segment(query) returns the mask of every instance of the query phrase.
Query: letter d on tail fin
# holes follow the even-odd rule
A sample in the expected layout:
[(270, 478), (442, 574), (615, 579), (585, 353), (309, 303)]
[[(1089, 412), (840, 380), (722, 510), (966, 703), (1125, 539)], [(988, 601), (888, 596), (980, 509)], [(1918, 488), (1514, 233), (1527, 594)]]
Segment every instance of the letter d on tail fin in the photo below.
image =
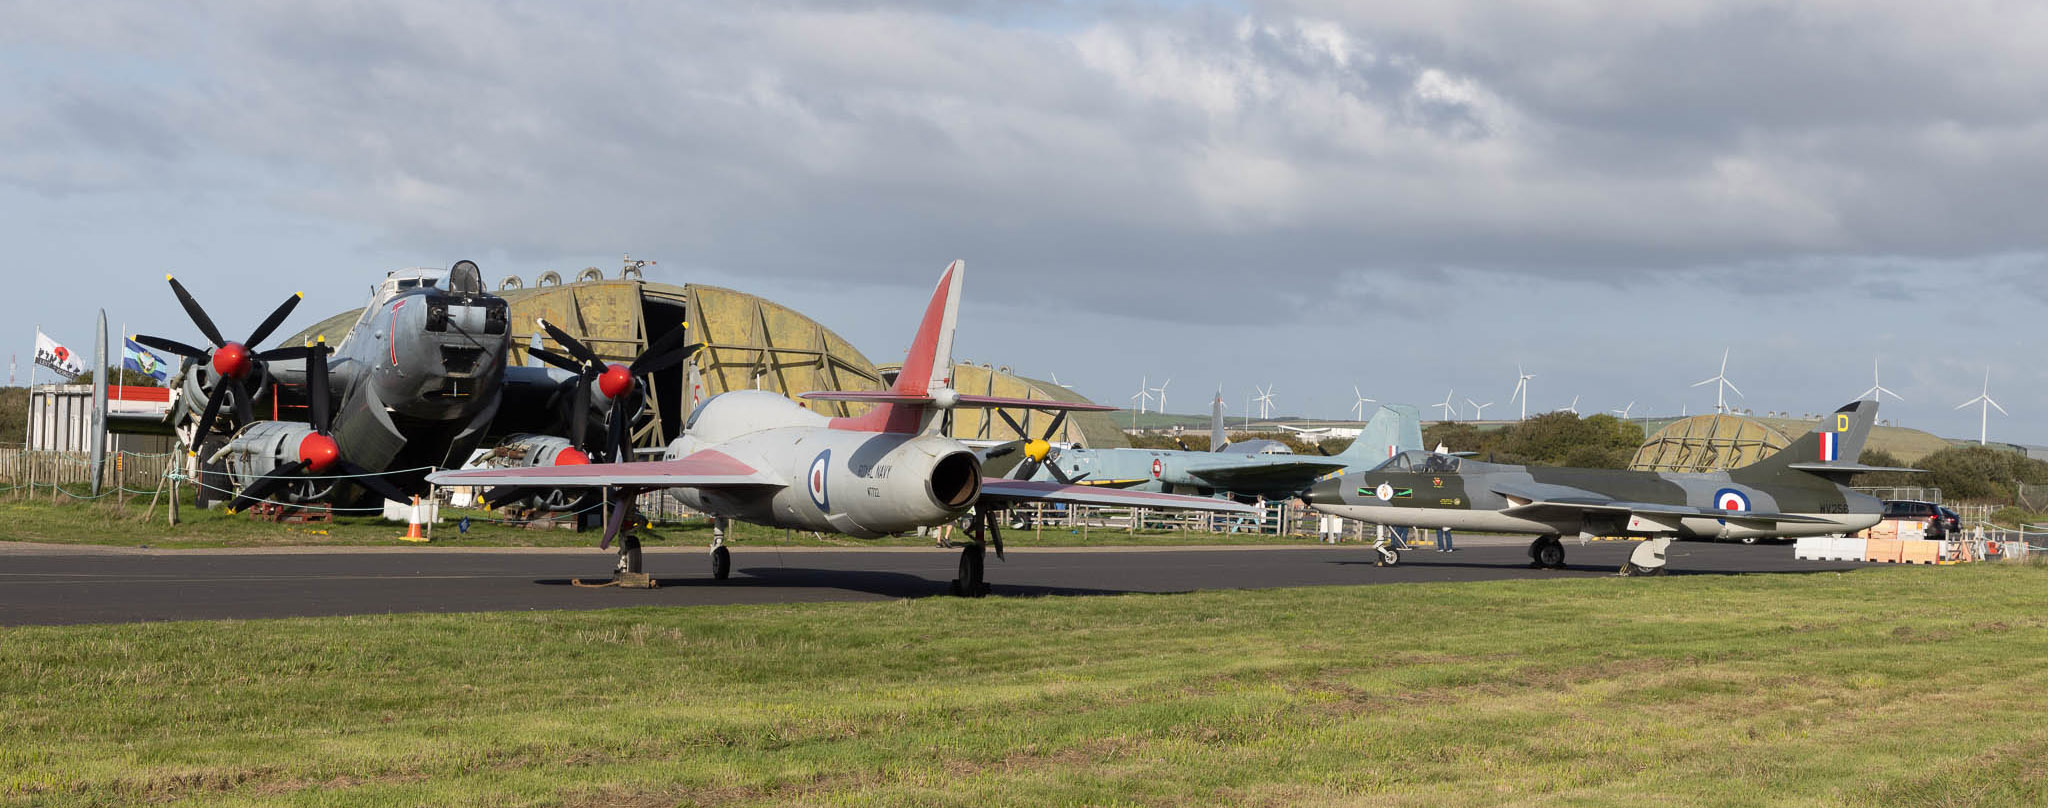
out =
[(1859, 462), (1879, 405), (1873, 401), (1858, 401), (1851, 403), (1824, 417), (1815, 429), (1771, 456), (1732, 471), (1730, 476), (1744, 482), (1761, 481), (1792, 471), (1816, 474), (1838, 483), (1845, 483), (1851, 475), (1876, 471), (1902, 470), (1866, 466)]

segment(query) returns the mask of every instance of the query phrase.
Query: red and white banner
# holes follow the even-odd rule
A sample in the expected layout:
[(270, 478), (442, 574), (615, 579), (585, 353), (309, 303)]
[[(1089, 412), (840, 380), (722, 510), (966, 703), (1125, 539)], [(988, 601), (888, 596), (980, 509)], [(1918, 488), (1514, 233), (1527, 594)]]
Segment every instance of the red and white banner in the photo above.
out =
[(38, 330), (36, 338), (35, 364), (53, 371), (69, 380), (74, 379), (87, 371), (81, 359), (66, 348)]

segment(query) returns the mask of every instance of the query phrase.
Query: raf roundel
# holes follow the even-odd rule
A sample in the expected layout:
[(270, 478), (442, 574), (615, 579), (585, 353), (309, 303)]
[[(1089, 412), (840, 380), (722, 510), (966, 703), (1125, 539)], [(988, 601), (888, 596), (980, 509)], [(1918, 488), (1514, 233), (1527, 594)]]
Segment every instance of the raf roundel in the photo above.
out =
[(1746, 512), (1750, 510), (1750, 503), (1747, 497), (1740, 491), (1733, 489), (1722, 489), (1715, 495), (1715, 507), (1720, 510), (1734, 512)]
[(830, 450), (826, 450), (814, 459), (806, 476), (808, 492), (815, 505), (822, 511), (829, 511), (829, 498), (827, 481), (830, 464)]

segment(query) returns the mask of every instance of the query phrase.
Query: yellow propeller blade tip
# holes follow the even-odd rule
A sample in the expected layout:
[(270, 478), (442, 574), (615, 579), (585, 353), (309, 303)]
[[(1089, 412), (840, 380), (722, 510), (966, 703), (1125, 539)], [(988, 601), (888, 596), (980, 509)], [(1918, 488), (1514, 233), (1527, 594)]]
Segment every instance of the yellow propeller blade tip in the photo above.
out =
[(174, 280), (174, 276), (168, 272), (165, 276), (166, 280), (169, 281)]

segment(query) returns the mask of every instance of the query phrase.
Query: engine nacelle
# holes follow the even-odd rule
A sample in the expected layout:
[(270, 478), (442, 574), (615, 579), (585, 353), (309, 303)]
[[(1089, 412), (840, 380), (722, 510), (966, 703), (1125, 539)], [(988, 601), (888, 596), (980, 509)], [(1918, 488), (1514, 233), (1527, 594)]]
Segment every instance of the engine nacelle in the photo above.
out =
[[(585, 465), (591, 462), (587, 454), (574, 446), (569, 439), (552, 435), (518, 434), (509, 437), (494, 447), (484, 459), (482, 465), (495, 468), (547, 467), (565, 465)], [(498, 507), (517, 506), (529, 507), (544, 511), (561, 512), (575, 510), (595, 501), (597, 493), (590, 489), (520, 489), (518, 498), (497, 500), (493, 504)]]
[[(256, 421), (237, 433), (214, 457), (223, 462), (234, 488), (238, 490), (284, 464), (302, 461), (301, 448), (308, 437), (316, 434), (309, 424), (278, 421)], [(267, 498), (282, 502), (299, 503), (330, 500), (340, 479), (300, 479), (278, 488)], [(218, 496), (228, 492), (212, 492)]]
[[(835, 532), (872, 538), (939, 524), (958, 518), (977, 502), (981, 486), (980, 460), (962, 444), (946, 437), (840, 432), (800, 428), (762, 431), (713, 447), (752, 466), (773, 471), (790, 483), (766, 501), (754, 492), (728, 494), (717, 490), (679, 490), (678, 497), (691, 506), (712, 514), (793, 529)], [(697, 449), (686, 436), (670, 450), (674, 457)]]

